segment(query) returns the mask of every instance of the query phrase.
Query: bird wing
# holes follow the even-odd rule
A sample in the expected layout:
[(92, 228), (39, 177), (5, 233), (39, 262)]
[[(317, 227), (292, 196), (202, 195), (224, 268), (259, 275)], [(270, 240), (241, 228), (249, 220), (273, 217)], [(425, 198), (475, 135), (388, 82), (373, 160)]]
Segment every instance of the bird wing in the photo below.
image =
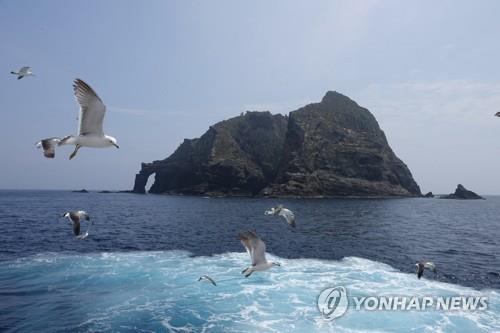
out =
[(103, 122), (106, 110), (106, 108), (102, 101), (90, 86), (80, 79), (76, 79), (73, 84), (75, 97), (80, 106), (79, 125), (79, 135), (93, 134), (102, 135), (104, 134), (103, 129)]
[(251, 259), (252, 259), (251, 242), (249, 238), (247, 237), (247, 233), (239, 233), (239, 238), (242, 244), (245, 248)]
[(54, 158), (55, 156), (55, 148), (57, 145), (61, 140), (60, 138), (55, 137), (51, 138), (43, 139), (36, 144), (37, 148), (42, 148), (43, 150), (44, 156), (48, 158)]
[(78, 220), (77, 222), (73, 222), (73, 231), (76, 237), (77, 236), (80, 234), (80, 223)]
[(252, 265), (255, 266), (261, 263), (263, 263), (267, 262), (266, 258), (265, 257), (266, 246), (264, 242), (260, 238), (257, 234), (251, 231), (247, 232), (251, 247), (251, 253)]
[(418, 279), (420, 279), (422, 277), (424, 270), (424, 264), (420, 262), (418, 262), (415, 264), (415, 268)]
[(295, 227), (295, 217), (293, 212), (288, 209), (284, 208), (282, 208), (279, 213), (279, 216), (281, 216), (285, 218), (288, 224), (292, 226), (293, 227)]
[(31, 69), (31, 67), (25, 66), (26, 67), (22, 67), (19, 71), (19, 74), (22, 75), (27, 74)]
[(84, 211), (78, 211), (79, 218), (82, 219), (82, 218), (88, 221), (90, 220), (90, 217), (88, 213)]
[(77, 211), (71, 211), (70, 213), (69, 211), (69, 216), (72, 222), (75, 223), (79, 223), (80, 221), (80, 213)]
[(435, 264), (432, 262), (425, 262), (423, 266), (424, 267), (430, 269), (435, 272), (436, 270)]

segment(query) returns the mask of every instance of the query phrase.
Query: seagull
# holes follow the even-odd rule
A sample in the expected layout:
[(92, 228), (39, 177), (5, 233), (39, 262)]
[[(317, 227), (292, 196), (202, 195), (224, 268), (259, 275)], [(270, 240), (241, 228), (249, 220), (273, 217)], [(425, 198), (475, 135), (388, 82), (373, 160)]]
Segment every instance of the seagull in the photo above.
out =
[(21, 68), (20, 68), (17, 72), (11, 71), (11, 75), (12, 74), (19, 76), (16, 78), (19, 80), (26, 76), (35, 76), (32, 71), (31, 67), (26, 66)]
[(103, 148), (112, 146), (119, 148), (116, 138), (104, 134), (103, 129), (103, 124), (106, 108), (102, 101), (90, 86), (81, 79), (76, 79), (73, 84), (74, 92), (77, 101), (80, 106), (79, 129), (77, 136), (71, 135), (62, 138), (54, 137), (41, 140), (35, 145), (39, 148), (43, 148), (44, 156), (48, 158), (55, 158), (55, 147), (63, 145), (76, 145), (75, 149), (69, 158), (71, 160), (77, 153), (81, 147)]
[(274, 266), (281, 266), (281, 264), (277, 262), (267, 262), (265, 255), (266, 246), (264, 242), (260, 239), (258, 235), (251, 231), (247, 231), (238, 235), (241, 242), (250, 256), (252, 265), (244, 269), (241, 273), (248, 277), (255, 271), (263, 271), (268, 269)]
[(215, 286), (217, 286), (216, 282), (210, 277), (208, 275), (204, 275), (200, 277), (199, 277), (198, 281), (206, 281), (210, 283)]
[(422, 276), (425, 268), (430, 269), (436, 274), (437, 272), (435, 265), (433, 262), (426, 262), (418, 261), (415, 265), (415, 270), (418, 278), (419, 280)]
[(289, 225), (293, 227), (295, 227), (296, 226), (294, 213), (290, 210), (286, 208), (283, 207), (283, 205), (279, 205), (279, 206), (271, 208), (271, 209), (266, 211), (264, 215), (269, 215), (280, 216), (284, 217)]
[[(71, 211), (63, 214), (63, 217), (65, 217), (69, 219), (72, 223), (73, 227), (73, 231), (76, 237), (80, 236), (80, 221), (83, 219), (87, 221), (90, 221), (90, 217), (87, 212), (83, 211)], [(88, 232), (87, 230), (87, 234), (88, 236)], [(90, 223), (93, 224), (93, 222)], [(86, 235), (83, 236), (86, 237)]]

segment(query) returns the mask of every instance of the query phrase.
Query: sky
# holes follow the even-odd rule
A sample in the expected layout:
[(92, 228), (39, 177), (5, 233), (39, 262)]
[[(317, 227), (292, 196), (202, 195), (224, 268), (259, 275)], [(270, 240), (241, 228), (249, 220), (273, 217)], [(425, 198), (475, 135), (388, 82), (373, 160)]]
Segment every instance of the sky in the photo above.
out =
[[(328, 90), (340, 91), (374, 114), (394, 151), (408, 166), (423, 192), (451, 193), (459, 183), (481, 194), (500, 194), (500, 119), (492, 115), (500, 109), (500, 34), (500, 1), (392, 1), (388, 0), (302, 1), (188, 1), (114, 1), (108, 0), (72, 1), (0, 0), (0, 140), (3, 152), (0, 161), (0, 189), (131, 189), (141, 163), (166, 158), (186, 138), (200, 137), (213, 123), (238, 115), (245, 110), (264, 110), (285, 114), (306, 104), (319, 101)], [(81, 149), (75, 159), (68, 161), (72, 147), (59, 147), (55, 159), (46, 159), (34, 145), (39, 139), (76, 133), (78, 109), (72, 90), (72, 80), (81, 78), (91, 85), (108, 107), (103, 130), (118, 139), (119, 149)], [(9, 71), (30, 65), (37, 76), (18, 80)]]

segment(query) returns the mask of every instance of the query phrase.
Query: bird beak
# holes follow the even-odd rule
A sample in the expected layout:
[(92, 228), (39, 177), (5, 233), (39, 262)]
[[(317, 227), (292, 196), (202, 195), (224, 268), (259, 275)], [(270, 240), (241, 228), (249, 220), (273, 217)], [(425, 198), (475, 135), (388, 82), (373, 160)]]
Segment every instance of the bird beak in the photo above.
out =
[(120, 147), (116, 144), (113, 143), (114, 146), (119, 149)]

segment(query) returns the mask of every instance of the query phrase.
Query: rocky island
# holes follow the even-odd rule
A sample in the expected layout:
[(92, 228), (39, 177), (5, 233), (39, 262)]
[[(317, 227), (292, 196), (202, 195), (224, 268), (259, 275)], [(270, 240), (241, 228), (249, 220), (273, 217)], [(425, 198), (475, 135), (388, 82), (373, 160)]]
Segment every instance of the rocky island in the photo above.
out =
[(456, 189), (454, 193), (448, 195), (440, 196), (440, 199), (460, 199), (464, 200), (477, 199), (485, 199), (474, 192), (467, 190), (463, 185), (459, 184), (458, 184)]
[(369, 111), (338, 92), (328, 91), (321, 102), (307, 105), (295, 111), (290, 112), (288, 116), (274, 115), (269, 112), (249, 112), (213, 125), (199, 138), (185, 140), (172, 155), (165, 159), (142, 164), (140, 172), (136, 175), (133, 193), (145, 193), (148, 178), (155, 173), (155, 179), (149, 193), (161, 193), (218, 196), (254, 196), (331, 197), (345, 196), (356, 197), (406, 196), (421, 196), (420, 190), (407, 166), (393, 152), (375, 118)]

